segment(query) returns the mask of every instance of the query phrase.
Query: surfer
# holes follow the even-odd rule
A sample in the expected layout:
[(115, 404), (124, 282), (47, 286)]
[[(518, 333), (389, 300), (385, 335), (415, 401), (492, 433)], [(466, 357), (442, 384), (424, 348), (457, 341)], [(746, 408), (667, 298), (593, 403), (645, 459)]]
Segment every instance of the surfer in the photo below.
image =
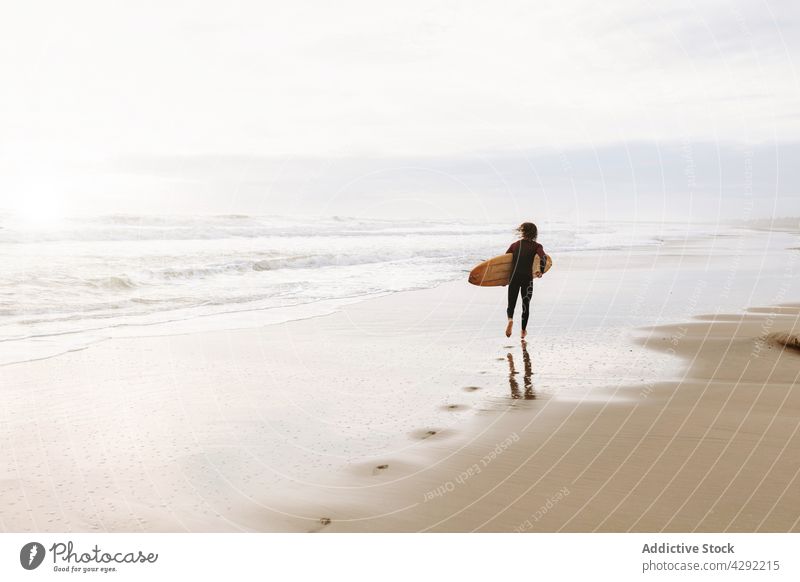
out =
[(512, 266), (512, 272), (508, 287), (508, 304), (507, 311), (508, 321), (505, 333), (507, 338), (511, 336), (513, 324), (513, 317), (518, 295), (522, 295), (522, 308), (521, 337), (525, 339), (529, 313), (529, 307), (533, 289), (533, 262), (535, 258), (541, 261), (541, 268), (534, 274), (537, 278), (541, 277), (545, 264), (545, 253), (542, 245), (537, 242), (538, 230), (536, 224), (529, 222), (524, 222), (516, 229), (521, 239), (511, 244), (505, 253), (513, 255)]

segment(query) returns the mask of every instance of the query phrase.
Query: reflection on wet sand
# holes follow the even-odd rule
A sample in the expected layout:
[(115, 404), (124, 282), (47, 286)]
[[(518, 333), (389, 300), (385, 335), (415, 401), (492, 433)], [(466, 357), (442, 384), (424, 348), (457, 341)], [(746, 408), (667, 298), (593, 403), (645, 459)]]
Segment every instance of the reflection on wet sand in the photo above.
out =
[(521, 341), (523, 357), (524, 373), (523, 377), (524, 395), (520, 390), (519, 384), (516, 378), (518, 374), (515, 368), (513, 356), (510, 352), (506, 354), (509, 365), (509, 382), (512, 399), (519, 399), (532, 400), (536, 398), (533, 388), (532, 381), (532, 366), (530, 356), (527, 349), (526, 340)]

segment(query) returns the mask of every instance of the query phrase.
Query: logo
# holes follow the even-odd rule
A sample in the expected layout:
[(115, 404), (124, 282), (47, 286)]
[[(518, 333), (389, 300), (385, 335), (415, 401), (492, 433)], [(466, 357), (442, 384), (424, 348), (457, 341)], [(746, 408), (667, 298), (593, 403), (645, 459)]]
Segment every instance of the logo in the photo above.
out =
[(29, 542), (23, 546), (20, 552), (20, 562), (23, 568), (27, 570), (33, 570), (40, 566), (44, 559), (46, 552), (44, 546), (37, 542)]

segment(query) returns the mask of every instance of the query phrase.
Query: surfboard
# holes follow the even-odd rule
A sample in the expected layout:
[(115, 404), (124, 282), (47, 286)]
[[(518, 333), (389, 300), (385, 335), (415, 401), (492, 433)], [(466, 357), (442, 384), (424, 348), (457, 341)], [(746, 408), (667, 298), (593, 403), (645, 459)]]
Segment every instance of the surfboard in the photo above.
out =
[[(479, 286), (503, 286), (508, 285), (511, 274), (513, 257), (512, 253), (507, 253), (482, 262), (472, 269), (469, 275), (469, 283)], [(543, 273), (545, 273), (552, 267), (552, 260), (549, 255), (545, 255), (545, 264)], [(533, 274), (537, 273), (541, 266), (541, 260), (533, 260)]]

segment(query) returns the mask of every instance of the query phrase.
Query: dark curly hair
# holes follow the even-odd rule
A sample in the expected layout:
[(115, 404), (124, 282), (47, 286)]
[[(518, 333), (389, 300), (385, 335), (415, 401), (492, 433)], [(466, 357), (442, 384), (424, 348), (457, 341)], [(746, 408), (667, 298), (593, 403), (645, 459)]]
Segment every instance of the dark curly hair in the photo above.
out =
[(537, 240), (538, 232), (537, 226), (531, 222), (524, 222), (517, 227), (516, 230), (520, 237), (527, 240), (533, 241)]

